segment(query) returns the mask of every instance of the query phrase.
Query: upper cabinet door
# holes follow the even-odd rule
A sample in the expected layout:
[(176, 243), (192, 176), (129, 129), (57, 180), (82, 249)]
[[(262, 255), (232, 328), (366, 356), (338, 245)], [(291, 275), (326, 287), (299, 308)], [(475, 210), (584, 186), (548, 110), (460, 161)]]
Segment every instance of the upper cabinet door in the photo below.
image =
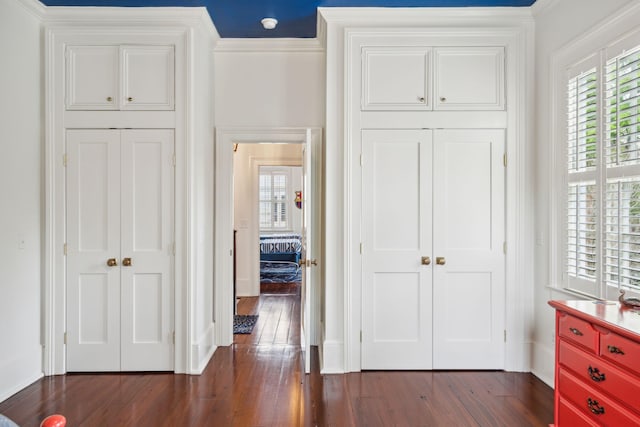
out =
[(174, 110), (174, 46), (148, 46), (136, 45), (134, 46), (70, 46), (67, 51), (66, 78), (66, 102), (67, 110)]
[(434, 110), (504, 110), (505, 106), (504, 93), (504, 47), (447, 47), (434, 49), (435, 83), (435, 93)]
[(122, 64), (121, 97), (121, 109), (126, 110), (174, 110), (174, 51), (173, 46), (122, 46), (121, 51)]
[(117, 110), (119, 103), (118, 98), (119, 50), (118, 46), (68, 46), (66, 54), (66, 104), (68, 110)]
[(362, 54), (362, 110), (431, 110), (431, 87), (429, 75), (431, 49), (422, 47), (364, 47)]

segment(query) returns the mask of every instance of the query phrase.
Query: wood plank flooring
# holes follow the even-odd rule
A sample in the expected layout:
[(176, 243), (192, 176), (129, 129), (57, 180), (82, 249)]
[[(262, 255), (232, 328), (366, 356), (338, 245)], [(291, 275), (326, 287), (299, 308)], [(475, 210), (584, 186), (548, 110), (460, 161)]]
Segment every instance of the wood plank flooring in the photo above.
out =
[(354, 373), (343, 375), (319, 375), (317, 351), (312, 353), (312, 374), (301, 375), (301, 353), (299, 349), (299, 296), (273, 293), (256, 298), (242, 298), (238, 306), (239, 314), (260, 314), (252, 335), (235, 335), (235, 345), (218, 348), (202, 376), (193, 376), (158, 373), (111, 374), (73, 374), (44, 378), (0, 404), (0, 411), (24, 427), (35, 426), (47, 415), (59, 412), (67, 417), (69, 427), (92, 426), (401, 426), (546, 426), (553, 421), (553, 391), (531, 374), (496, 372), (399, 372), (395, 371)]

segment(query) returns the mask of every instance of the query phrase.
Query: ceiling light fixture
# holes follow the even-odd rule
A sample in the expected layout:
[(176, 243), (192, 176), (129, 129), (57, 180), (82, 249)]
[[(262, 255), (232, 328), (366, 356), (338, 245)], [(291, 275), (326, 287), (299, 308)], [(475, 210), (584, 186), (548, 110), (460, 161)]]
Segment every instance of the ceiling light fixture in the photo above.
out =
[(265, 30), (270, 30), (274, 29), (277, 25), (278, 22), (277, 19), (273, 18), (263, 18), (261, 21), (262, 24)]

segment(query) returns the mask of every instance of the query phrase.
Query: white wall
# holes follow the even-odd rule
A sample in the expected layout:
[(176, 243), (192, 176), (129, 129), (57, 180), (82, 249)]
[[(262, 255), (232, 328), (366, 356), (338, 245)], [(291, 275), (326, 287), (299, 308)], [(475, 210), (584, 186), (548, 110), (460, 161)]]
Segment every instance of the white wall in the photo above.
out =
[(551, 299), (576, 299), (576, 297), (549, 290), (546, 286), (551, 284), (549, 264), (550, 242), (550, 198), (556, 190), (550, 181), (551, 171), (551, 116), (553, 109), (551, 104), (552, 84), (550, 77), (551, 59), (556, 52), (573, 40), (584, 35), (619, 9), (634, 2), (633, 0), (556, 0), (546, 1), (538, 0), (539, 13), (535, 15), (536, 23), (536, 56), (535, 61), (536, 91), (536, 119), (534, 128), (537, 133), (536, 138), (536, 204), (535, 289), (535, 324), (532, 333), (533, 337), (532, 372), (549, 384), (553, 385), (554, 342), (553, 341), (555, 328), (554, 313), (546, 302)]
[(0, 68), (0, 136), (2, 151), (0, 158), (0, 200), (2, 205), (0, 215), (0, 402), (42, 376), (41, 325), (41, 288), (42, 180), (42, 119), (41, 44), (40, 21), (37, 15), (24, 7), (20, 0), (0, 0), (0, 52), (3, 59)]
[[(263, 165), (301, 165), (302, 157), (302, 144), (239, 144), (238, 149), (234, 154), (234, 227), (237, 231), (236, 238), (236, 287), (237, 296), (256, 296), (260, 294), (259, 279), (259, 232), (257, 204), (257, 182), (258, 166)], [(293, 207), (294, 214), (301, 211)], [(297, 175), (301, 181), (301, 174)]]
[(315, 48), (304, 41), (296, 42), (290, 47), (284, 47), (276, 41), (254, 41), (249, 40), (221, 40), (216, 48), (215, 61), (215, 90), (216, 128), (241, 127), (322, 127), (324, 120), (324, 54), (319, 48)]

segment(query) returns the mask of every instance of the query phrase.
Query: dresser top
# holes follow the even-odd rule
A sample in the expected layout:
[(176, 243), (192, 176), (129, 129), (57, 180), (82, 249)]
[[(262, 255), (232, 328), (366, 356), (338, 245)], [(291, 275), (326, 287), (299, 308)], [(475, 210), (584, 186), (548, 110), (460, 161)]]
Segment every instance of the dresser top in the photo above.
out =
[(613, 331), (636, 341), (640, 340), (640, 310), (625, 307), (621, 307), (621, 303), (617, 301), (598, 301), (576, 300), (560, 301), (562, 300), (550, 300), (549, 304), (556, 309), (567, 313)]

